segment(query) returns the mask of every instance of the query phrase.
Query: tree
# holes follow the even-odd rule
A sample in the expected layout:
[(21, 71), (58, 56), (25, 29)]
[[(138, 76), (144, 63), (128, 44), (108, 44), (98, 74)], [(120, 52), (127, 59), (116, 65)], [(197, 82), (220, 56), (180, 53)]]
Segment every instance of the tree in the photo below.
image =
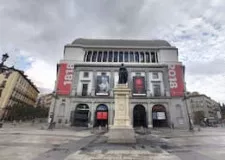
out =
[(48, 116), (48, 108), (43, 108), (39, 107), (35, 108), (35, 107), (22, 104), (16, 104), (18, 105), (14, 105), (11, 107), (11, 111), (9, 115), (11, 121), (12, 120), (30, 120), (34, 118), (47, 118)]
[(197, 111), (195, 112), (194, 113), (194, 123), (196, 124), (200, 124), (200, 122), (204, 119), (205, 115), (204, 117), (204, 112), (202, 111)]

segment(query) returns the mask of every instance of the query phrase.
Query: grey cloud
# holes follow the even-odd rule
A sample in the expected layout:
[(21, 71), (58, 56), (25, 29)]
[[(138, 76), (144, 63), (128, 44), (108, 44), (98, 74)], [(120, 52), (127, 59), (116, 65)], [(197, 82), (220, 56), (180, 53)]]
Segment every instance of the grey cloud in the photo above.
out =
[(38, 89), (41, 95), (42, 94), (49, 93), (53, 92), (53, 90), (46, 88), (39, 87)]
[(224, 74), (225, 76), (225, 60), (221, 59), (214, 59), (214, 60), (206, 62), (192, 62), (186, 65), (187, 70), (187, 74), (194, 75), (204, 75), (208, 76)]
[[(21, 1), (15, 0), (10, 1), (6, 0), (3, 0), (2, 7), (0, 11), (0, 23), (5, 25), (0, 25), (0, 44), (4, 46), (10, 43), (23, 50), (31, 52), (33, 56), (47, 60), (53, 64), (61, 57), (63, 49), (63, 45), (72, 41), (78, 37), (99, 37), (128, 38), (150, 38), (149, 36), (155, 37), (158, 27), (168, 26), (170, 22), (175, 22), (175, 20), (169, 20), (167, 16), (169, 12), (174, 16), (177, 16), (171, 11), (177, 11), (176, 7), (168, 2), (159, 3), (155, 1), (135, 0), (127, 0), (123, 1), (117, 0), (112, 1), (108, 0), (103, 1), (101, 0), (90, 1), (84, 0), (71, 1), (67, 0), (45, 0), (35, 1), (25, 0)], [(165, 7), (169, 8), (165, 12)]]
[(187, 1), (179, 0), (169, 0), (165, 1), (151, 0), (79, 0), (41, 0), (37, 1), (31, 0), (0, 0), (0, 48), (5, 51), (9, 51), (10, 56), (15, 59), (18, 52), (13, 52), (14, 48), (24, 51), (29, 52), (31, 56), (45, 61), (54, 66), (58, 60), (62, 57), (63, 47), (66, 44), (71, 42), (76, 38), (80, 37), (91, 38), (127, 38), (150, 39), (163, 39), (167, 40), (173, 45), (179, 48), (180, 58), (186, 66), (188, 75), (202, 75), (207, 76), (211, 74), (223, 74), (225, 56), (223, 53), (225, 49), (225, 17), (224, 13), (225, 7), (225, 2), (216, 3), (212, 0), (207, 1), (203, 0), (191, 0)]

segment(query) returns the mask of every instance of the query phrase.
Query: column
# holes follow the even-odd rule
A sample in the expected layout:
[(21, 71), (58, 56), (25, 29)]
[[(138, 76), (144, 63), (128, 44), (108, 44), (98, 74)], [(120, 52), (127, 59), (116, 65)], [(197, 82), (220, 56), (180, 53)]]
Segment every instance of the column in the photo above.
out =
[(153, 127), (152, 122), (152, 107), (150, 102), (149, 101), (147, 105), (148, 109), (148, 128), (152, 128)]

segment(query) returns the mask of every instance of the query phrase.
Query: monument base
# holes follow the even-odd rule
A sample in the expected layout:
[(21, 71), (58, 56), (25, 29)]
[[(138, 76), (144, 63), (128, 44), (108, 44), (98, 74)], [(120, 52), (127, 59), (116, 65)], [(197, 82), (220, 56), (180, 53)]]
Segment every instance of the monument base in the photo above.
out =
[(115, 109), (115, 113), (114, 122), (113, 126), (109, 129), (108, 138), (108, 143), (115, 143), (119, 144), (136, 143), (135, 133), (133, 127), (131, 126), (131, 122), (129, 112), (130, 114), (129, 99), (131, 90), (127, 87), (129, 86), (125, 84), (118, 84), (114, 89)]
[(136, 143), (135, 133), (133, 128), (120, 128), (114, 127), (110, 129), (108, 135), (108, 141), (107, 141), (108, 143), (121, 144), (131, 144)]

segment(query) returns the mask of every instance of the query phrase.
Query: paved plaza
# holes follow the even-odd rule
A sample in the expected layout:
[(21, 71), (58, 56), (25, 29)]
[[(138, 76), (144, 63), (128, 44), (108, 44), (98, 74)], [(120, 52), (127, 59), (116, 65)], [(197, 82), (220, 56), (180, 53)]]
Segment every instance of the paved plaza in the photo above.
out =
[(177, 130), (165, 129), (151, 130), (146, 134), (136, 134), (137, 140), (136, 144), (123, 145), (113, 144), (107, 144), (107, 133), (98, 132), (82, 128), (43, 130), (42, 126), (21, 125), (13, 126), (9, 124), (0, 129), (0, 159), (3, 160), (103, 160), (101, 159), (110, 160), (124, 159), (129, 160), (163, 160), (161, 159), (170, 160), (224, 160), (225, 154), (225, 128), (205, 128), (200, 131), (190, 132), (186, 130)]

